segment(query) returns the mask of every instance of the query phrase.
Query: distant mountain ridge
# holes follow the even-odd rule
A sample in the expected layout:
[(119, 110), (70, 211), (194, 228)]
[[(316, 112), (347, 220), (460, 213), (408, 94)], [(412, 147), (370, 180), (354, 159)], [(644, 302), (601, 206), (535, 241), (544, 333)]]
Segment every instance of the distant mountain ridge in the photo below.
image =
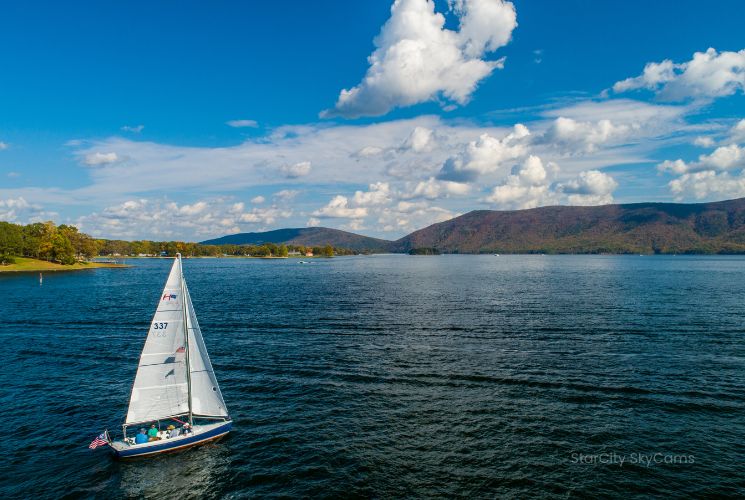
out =
[(248, 244), (259, 245), (267, 243), (300, 245), (307, 246), (322, 246), (328, 244), (336, 247), (359, 251), (381, 252), (388, 251), (392, 243), (391, 241), (364, 236), (336, 229), (320, 227), (312, 227), (308, 228), (289, 228), (263, 232), (255, 232), (234, 234), (200, 242), (206, 245), (220, 245), (225, 244), (244, 245)]
[(592, 206), (555, 206), (513, 211), (475, 211), (416, 231), (398, 240), (390, 247), (392, 251), (405, 252), (415, 248), (435, 248), (442, 252), (461, 253), (745, 253), (745, 198), (727, 201), (692, 204), (668, 203), (644, 203)]
[(553, 206), (511, 211), (478, 210), (416, 231), (396, 241), (372, 238), (330, 228), (305, 228), (283, 229), (259, 233), (240, 233), (202, 242), (206, 244), (244, 244), (283, 243), (311, 246), (330, 245), (360, 251), (402, 253), (417, 249), (433, 249), (445, 253), (739, 253), (745, 253), (745, 198), (726, 201), (690, 204), (674, 203), (643, 203), (594, 206)]

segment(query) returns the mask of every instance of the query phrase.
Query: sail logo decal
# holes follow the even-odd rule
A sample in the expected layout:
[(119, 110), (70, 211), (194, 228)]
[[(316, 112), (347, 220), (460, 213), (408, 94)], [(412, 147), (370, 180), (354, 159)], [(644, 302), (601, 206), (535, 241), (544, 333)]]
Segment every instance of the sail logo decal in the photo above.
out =
[(162, 298), (163, 301), (175, 300), (177, 297), (177, 295), (172, 293), (165, 293)]

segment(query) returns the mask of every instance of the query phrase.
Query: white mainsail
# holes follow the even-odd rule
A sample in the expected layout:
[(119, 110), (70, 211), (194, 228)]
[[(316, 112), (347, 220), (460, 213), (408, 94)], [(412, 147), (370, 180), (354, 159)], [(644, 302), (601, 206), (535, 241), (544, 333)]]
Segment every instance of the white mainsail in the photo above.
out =
[[(142, 423), (185, 414), (210, 417), (227, 417), (228, 413), (217, 382), (201, 333), (194, 309), (184, 280), (180, 256), (175, 260), (162, 294), (142, 352), (132, 392), (127, 418), (125, 424)], [(184, 331), (188, 330), (188, 340)]]
[(191, 381), (191, 408), (194, 415), (203, 416), (228, 417), (227, 409), (217, 382), (201, 332), (186, 284), (184, 283), (187, 307), (187, 317), (189, 337), (189, 361)]
[(181, 282), (182, 276), (180, 259), (175, 259), (152, 322), (141, 356), (131, 395), (126, 424), (146, 422), (189, 412), (186, 364), (183, 305), (184, 301)]

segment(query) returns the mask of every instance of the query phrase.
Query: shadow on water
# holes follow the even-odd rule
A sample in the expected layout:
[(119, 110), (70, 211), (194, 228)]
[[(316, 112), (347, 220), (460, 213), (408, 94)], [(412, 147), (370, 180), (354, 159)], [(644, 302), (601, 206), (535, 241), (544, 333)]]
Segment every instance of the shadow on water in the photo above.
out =
[(230, 476), (230, 444), (225, 442), (208, 445), (192, 450), (141, 460), (112, 462), (109, 472), (113, 489), (120, 491), (125, 497), (174, 498), (187, 495), (199, 498), (209, 498), (214, 492), (223, 490), (219, 482)]

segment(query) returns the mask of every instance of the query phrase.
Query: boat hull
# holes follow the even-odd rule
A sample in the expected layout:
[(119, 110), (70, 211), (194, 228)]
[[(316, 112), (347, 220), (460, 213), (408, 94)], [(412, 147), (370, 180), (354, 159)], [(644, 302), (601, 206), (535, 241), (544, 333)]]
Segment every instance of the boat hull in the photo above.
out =
[(111, 446), (110, 449), (116, 459), (125, 459), (142, 458), (167, 453), (180, 451), (212, 442), (217, 441), (229, 433), (232, 427), (232, 421), (228, 421), (223, 424), (193, 435), (185, 437), (148, 443), (144, 445), (127, 446), (123, 447), (116, 446)]

